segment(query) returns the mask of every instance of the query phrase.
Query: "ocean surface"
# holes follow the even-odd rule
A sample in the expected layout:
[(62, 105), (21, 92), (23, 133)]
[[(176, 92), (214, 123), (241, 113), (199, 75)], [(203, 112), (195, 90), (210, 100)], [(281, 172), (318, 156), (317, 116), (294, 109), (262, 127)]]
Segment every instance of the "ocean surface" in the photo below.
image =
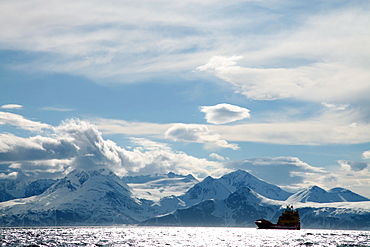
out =
[(289, 246), (370, 246), (370, 231), (319, 230), (260, 230), (252, 228), (212, 227), (143, 227), (122, 226), (118, 227), (60, 227), (38, 228), (0, 228), (0, 245), (3, 246), (182, 246)]

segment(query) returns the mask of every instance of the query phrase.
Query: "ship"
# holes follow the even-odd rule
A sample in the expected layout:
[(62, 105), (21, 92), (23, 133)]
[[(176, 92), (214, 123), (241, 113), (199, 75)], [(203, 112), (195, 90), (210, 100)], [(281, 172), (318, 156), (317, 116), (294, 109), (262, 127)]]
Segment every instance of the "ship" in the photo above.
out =
[(255, 223), (257, 225), (258, 229), (283, 229), (296, 230), (300, 230), (300, 220), (298, 210), (294, 210), (293, 206), (292, 205), (288, 205), (285, 210), (279, 218), (277, 224), (274, 224), (267, 220), (263, 219), (256, 220)]

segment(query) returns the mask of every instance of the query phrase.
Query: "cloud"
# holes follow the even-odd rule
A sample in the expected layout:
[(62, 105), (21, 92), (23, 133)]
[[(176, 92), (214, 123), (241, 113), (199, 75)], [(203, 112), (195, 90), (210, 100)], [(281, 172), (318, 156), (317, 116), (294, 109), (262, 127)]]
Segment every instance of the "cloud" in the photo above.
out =
[(338, 105), (325, 102), (322, 102), (321, 104), (329, 109), (338, 110), (344, 110), (350, 105), (346, 104), (342, 104)]
[[(52, 71), (84, 75), (104, 83), (100, 78), (114, 78), (114, 82), (139, 80), (171, 71), (168, 75), (175, 71), (192, 70), (200, 59), (195, 56), (186, 56), (193, 49), (198, 54), (209, 49), (210, 41), (215, 39), (209, 30), (219, 21), (203, 22), (204, 14), (201, 10), (204, 6), (213, 7), (214, 1), (198, 3), (190, 1), (176, 3), (172, 1), (145, 1), (138, 3), (125, 1), (121, 2), (110, 0), (104, 2), (84, 0), (78, 3), (69, 0), (52, 4), (45, 0), (33, 1), (26, 4), (20, 0), (9, 3), (0, 3), (0, 9), (4, 10), (0, 18), (0, 23), (7, 21), (7, 24), (0, 24), (1, 31), (0, 40), (3, 49), (26, 51), (31, 51), (35, 54), (43, 54), (40, 58), (16, 68)], [(10, 13), (26, 13), (15, 20)], [(194, 8), (195, 3), (200, 8)]]
[(39, 135), (34, 137), (24, 138), (15, 136), (11, 134), (0, 134), (0, 160), (3, 162), (7, 162), (12, 161), (16, 162), (21, 161), (31, 161), (40, 160), (57, 159), (70, 158), (75, 156), (77, 152), (77, 147), (67, 139), (60, 138), (44, 137)]
[[(292, 67), (292, 64), (315, 63), (323, 61), (336, 62), (343, 60), (356, 66), (367, 60), (369, 54), (367, 28), (369, 18), (365, 3), (352, 6), (345, 3), (320, 5), (325, 8), (323, 12), (315, 11), (316, 6), (310, 5), (304, 2), (294, 3), (294, 7), (303, 11), (291, 11), (289, 16), (284, 13), (292, 8), (291, 0), (278, 5), (274, 2), (248, 1), (171, 1), (167, 0), (134, 2), (108, 0), (103, 2), (82, 0), (77, 3), (70, 0), (54, 3), (45, 0), (31, 1), (26, 4), (21, 0), (0, 3), (3, 13), (0, 17), (0, 44), (3, 49), (29, 52), (38, 55), (17, 68), (36, 70), (43, 70), (84, 75), (102, 83), (114, 81), (118, 83), (136, 81), (162, 75), (170, 76), (174, 73), (187, 73), (197, 67), (208, 71), (208, 66), (198, 66), (214, 55), (236, 55), (231, 60), (214, 60), (214, 64), (209, 66), (228, 69), (234, 66), (233, 62), (241, 56), (246, 57), (246, 68), (274, 68), (281, 64), (281, 69)], [(253, 73), (277, 83), (281, 92), (267, 94), (271, 97), (283, 97), (288, 89), (283, 90), (279, 82), (293, 73), (292, 79), (301, 79), (297, 75), (306, 73), (292, 69), (284, 72), (271, 71), (271, 77), (261, 70)], [(365, 70), (360, 74), (350, 74), (360, 80)], [(17, 18), (13, 18), (12, 13), (25, 13)], [(258, 97), (258, 90), (250, 97)], [(283, 76), (279, 81), (273, 76)], [(295, 84), (286, 82), (287, 86)], [(344, 80), (352, 78), (347, 76)]]
[(5, 104), (7, 105), (2, 105), (0, 108), (3, 109), (19, 109), (23, 108), (23, 106), (18, 104)]
[(340, 179), (338, 182), (339, 184), (335, 185), (338, 186), (353, 190), (357, 193), (364, 195), (368, 195), (368, 189), (370, 186), (370, 163), (366, 162), (362, 162), (346, 160), (339, 160), (338, 163), (340, 167), (335, 169), (334, 171)]
[(230, 169), (224, 168), (221, 163), (198, 158), (190, 156), (183, 152), (174, 150), (165, 144), (152, 141), (142, 138), (132, 138), (133, 143), (140, 146), (135, 147), (132, 152), (126, 152), (131, 164), (136, 164), (127, 172), (130, 174), (141, 174), (164, 173), (171, 171), (182, 174), (193, 174), (198, 177), (203, 178), (208, 175), (219, 176), (231, 171)]
[(199, 177), (210, 173), (218, 173), (225, 170), (219, 163), (196, 158), (188, 155), (184, 153), (173, 150), (167, 145), (162, 143), (158, 143), (144, 138), (132, 138), (132, 143), (137, 146), (131, 151), (126, 150), (110, 140), (104, 140), (101, 134), (95, 126), (85, 121), (75, 120), (70, 120), (55, 128), (58, 132), (73, 139), (72, 143), (78, 147), (78, 154), (75, 158), (72, 165), (78, 168), (92, 169), (98, 167), (108, 167), (120, 175), (131, 174), (149, 174), (154, 172), (161, 173), (166, 173), (170, 171), (182, 173), (192, 173)]
[(18, 174), (17, 172), (11, 172), (7, 174), (3, 173), (0, 173), (0, 179), (11, 179), (13, 180), (17, 178)]
[(219, 133), (225, 140), (232, 142), (239, 142), (237, 141), (280, 144), (295, 145), (314, 145), (337, 144), (354, 144), (370, 142), (370, 126), (367, 124), (346, 124), (323, 122), (316, 120), (309, 120), (307, 121), (288, 122), (245, 124), (230, 126), (208, 126), (209, 130), (215, 133)]
[(73, 169), (88, 169), (109, 168), (121, 176), (129, 174), (134, 175), (157, 173), (167, 173), (171, 171), (176, 173), (187, 174), (191, 173), (196, 176), (203, 177), (209, 175), (220, 175), (230, 170), (223, 167), (220, 163), (197, 158), (178, 151), (174, 150), (166, 144), (156, 142), (142, 138), (132, 138), (131, 140), (134, 147), (132, 151), (127, 150), (119, 146), (113, 141), (104, 139), (100, 131), (91, 123), (77, 119), (70, 119), (55, 127), (52, 127), (49, 132), (28, 138), (16, 136), (11, 134), (1, 134), (0, 139), (0, 164), (8, 170), (13, 171), (23, 171), (26, 175), (37, 178), (44, 177), (56, 178), (64, 175)]
[(128, 121), (116, 119), (95, 118), (90, 120), (94, 125), (98, 126), (99, 130), (106, 134), (123, 134), (131, 136), (142, 136), (158, 138), (164, 138), (164, 133), (174, 124), (162, 124), (143, 122)]
[(370, 42), (367, 32), (369, 19), (368, 8), (354, 7), (356, 8), (346, 7), (337, 9), (333, 7), (324, 14), (319, 13), (312, 15), (303, 15), (305, 19), (292, 26), (285, 25), (286, 29), (279, 29), (278, 33), (270, 32), (264, 36), (257, 35), (259, 45), (257, 49), (249, 50), (250, 45), (241, 46), (237, 53), (233, 52), (228, 56), (223, 53), (214, 53), (205, 64), (198, 66), (197, 71), (206, 71), (227, 82), (234, 88), (236, 92), (245, 95), (248, 99), (259, 100), (293, 99), (301, 101), (338, 103), (343, 102), (351, 103), (364, 101), (368, 101), (370, 73), (368, 69), (368, 62), (370, 55), (370, 48), (365, 45)]
[(208, 156), (211, 158), (213, 158), (220, 161), (225, 161), (230, 159), (228, 157), (224, 157), (220, 155), (215, 153), (212, 153)]
[(75, 110), (70, 108), (56, 107), (42, 107), (44, 108), (40, 108), (40, 110), (47, 111), (56, 111), (63, 112), (71, 111)]
[(6, 112), (1, 112), (0, 110), (0, 125), (3, 124), (8, 124), (19, 127), (26, 130), (33, 131), (40, 131), (43, 129), (50, 129), (51, 127), (50, 125), (34, 121), (29, 120), (20, 115)]
[(219, 104), (212, 106), (204, 106), (200, 107), (201, 111), (205, 113), (206, 114), (205, 118), (209, 123), (218, 124), (222, 124), (232, 122), (243, 119), (248, 118), (250, 118), (249, 110), (235, 105), (232, 105), (224, 103), (223, 104)]
[(365, 150), (362, 154), (362, 158), (365, 159), (370, 159), (370, 150), (366, 151)]
[(338, 162), (344, 170), (356, 172), (360, 172), (368, 168), (369, 164), (365, 162), (361, 162), (345, 160), (339, 160)]
[[(221, 125), (198, 125), (169, 123), (163, 124), (143, 122), (135, 122), (113, 119), (107, 119), (99, 118), (90, 120), (105, 134), (122, 134), (130, 136), (155, 138), (160, 139), (166, 138), (170, 140), (211, 144), (213, 140), (224, 140), (228, 143), (233, 142), (251, 142), (298, 145), (354, 144), (370, 142), (370, 125), (366, 120), (362, 120), (363, 112), (353, 108), (337, 111), (328, 109), (323, 111), (321, 109), (313, 116), (301, 118), (302, 112), (297, 109), (293, 109), (294, 112), (299, 112), (299, 118), (286, 116), (289, 109), (264, 113), (268, 118), (260, 120), (262, 122), (257, 122), (245, 124)], [(216, 143), (214, 147), (218, 146), (222, 147), (229, 144), (223, 143)]]
[[(240, 93), (253, 100), (272, 100), (292, 98), (300, 100), (317, 101), (321, 102), (328, 99), (336, 102), (345, 100), (352, 101), (357, 101), (359, 97), (366, 100), (364, 92), (370, 92), (370, 87), (367, 82), (370, 78), (370, 73), (362, 67), (356, 68), (339, 63), (316, 63), (309, 65), (292, 68), (253, 68), (236, 66), (232, 63), (226, 63), (218, 68), (219, 63), (213, 63), (215, 58), (228, 61), (236, 57), (226, 57), (214, 56), (206, 64), (197, 68), (199, 70), (206, 70), (212, 72), (218, 77), (229, 83), (235, 88), (236, 92)], [(346, 78), (357, 78), (353, 84), (346, 83)], [(329, 95), (323, 93), (328, 91), (332, 93)]]
[(230, 144), (225, 140), (221, 139), (221, 135), (211, 133), (206, 125), (190, 124), (182, 124), (178, 123), (180, 124), (175, 124), (166, 131), (165, 135), (166, 139), (169, 139), (175, 141), (190, 142), (201, 143), (205, 144), (205, 147), (209, 149), (220, 148), (230, 148), (236, 150), (239, 148), (237, 144)]
[(233, 56), (229, 57), (223, 56), (214, 56), (204, 65), (200, 66), (195, 69), (198, 71), (212, 71), (216, 73), (220, 72), (222, 75), (222, 73), (226, 73), (230, 72), (228, 70), (240, 69), (240, 67), (236, 65), (238, 60), (242, 60), (243, 56)]
[(322, 185), (328, 179), (335, 179), (334, 175), (326, 171), (320, 167), (314, 167), (302, 161), (295, 157), (278, 157), (274, 158), (264, 157), (262, 158), (254, 158), (238, 161), (233, 161), (225, 163), (225, 167), (235, 169), (242, 169), (250, 171), (254, 175), (271, 183), (290, 189), (296, 189), (310, 185), (316, 184), (317, 185)]
[(64, 176), (72, 170), (73, 166), (71, 165), (72, 161), (71, 159), (49, 159), (47, 160), (21, 161), (16, 163), (12, 163), (9, 167), (9, 169), (13, 169), (21, 171), (29, 177), (34, 178), (59, 178)]

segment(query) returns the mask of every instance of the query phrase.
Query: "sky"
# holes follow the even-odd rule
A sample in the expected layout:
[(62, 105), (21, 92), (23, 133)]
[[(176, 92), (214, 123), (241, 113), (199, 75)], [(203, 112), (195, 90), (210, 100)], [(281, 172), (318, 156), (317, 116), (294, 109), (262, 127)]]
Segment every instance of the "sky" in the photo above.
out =
[(174, 172), (185, 175), (190, 173), (200, 179), (209, 176), (218, 177), (236, 169), (243, 169), (264, 180), (291, 191), (314, 185), (327, 189), (343, 187), (370, 198), (370, 28), (370, 1), (323, 0), (303, 1), (291, 0), (171, 1), (167, 0), (117, 1), (81, 0), (77, 1), (13, 0), (0, 2), (0, 179), (39, 178), (59, 178), (76, 168), (94, 169), (108, 167), (121, 176)]

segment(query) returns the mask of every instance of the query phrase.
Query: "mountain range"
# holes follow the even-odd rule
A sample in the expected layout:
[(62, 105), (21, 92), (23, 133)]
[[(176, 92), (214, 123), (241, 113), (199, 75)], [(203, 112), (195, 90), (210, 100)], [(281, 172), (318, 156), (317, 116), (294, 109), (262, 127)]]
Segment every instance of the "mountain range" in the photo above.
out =
[(218, 178), (207, 177), (200, 182), (191, 175), (184, 176), (173, 173), (126, 177), (120, 178), (107, 168), (98, 170), (74, 170), (65, 177), (58, 180), (38, 180), (30, 182), (14, 181), (4, 181), (0, 183), (1, 188), (0, 195), (9, 195), (1, 197), (0, 210), (0, 226), (106, 225), (126, 224), (185, 226), (234, 226), (255, 227), (254, 220), (262, 218), (275, 222), (287, 204), (293, 204), (300, 212), (302, 228), (370, 229), (370, 200), (349, 190), (342, 188), (334, 188), (328, 191), (317, 186), (313, 186), (294, 193), (287, 192), (279, 187), (262, 180), (243, 170), (238, 170)]

